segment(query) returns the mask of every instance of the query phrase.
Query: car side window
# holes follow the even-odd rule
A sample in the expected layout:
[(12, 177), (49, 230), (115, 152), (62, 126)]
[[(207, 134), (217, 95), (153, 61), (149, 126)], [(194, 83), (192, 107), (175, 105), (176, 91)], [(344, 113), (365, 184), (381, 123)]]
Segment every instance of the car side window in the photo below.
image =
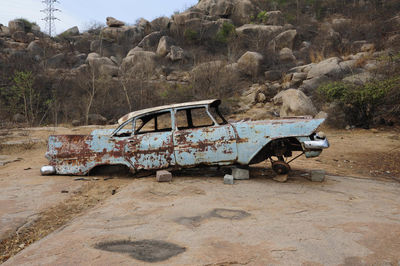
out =
[(192, 109), (191, 110), (191, 115), (193, 127), (198, 128), (198, 127), (202, 127), (213, 126), (214, 124), (213, 120), (210, 117), (205, 107), (200, 108)]
[(176, 112), (176, 117), (175, 115), (177, 128), (179, 130), (194, 128), (197, 128), (211, 126), (215, 124), (207, 112), (206, 108), (204, 107), (196, 107), (198, 108), (193, 108), (181, 109)]
[(118, 137), (128, 137), (132, 135), (133, 129), (133, 125), (131, 121), (129, 124), (128, 122), (125, 126), (118, 130), (118, 132), (113, 136)]
[(167, 111), (167, 112), (158, 113), (140, 117), (136, 119), (135, 128), (135, 134), (142, 134), (156, 132), (161, 132), (172, 131), (171, 111)]
[(188, 117), (187, 115), (188, 111), (187, 109), (182, 109), (177, 111), (175, 117), (177, 128), (180, 130), (184, 129), (188, 129), (189, 128)]

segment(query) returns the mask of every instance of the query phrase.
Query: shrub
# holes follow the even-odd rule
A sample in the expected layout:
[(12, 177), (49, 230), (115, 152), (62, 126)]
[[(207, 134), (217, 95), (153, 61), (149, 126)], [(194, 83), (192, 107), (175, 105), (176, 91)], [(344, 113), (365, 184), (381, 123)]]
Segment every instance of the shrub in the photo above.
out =
[(215, 39), (218, 43), (225, 44), (230, 40), (233, 35), (234, 37), (235, 31), (235, 27), (233, 24), (226, 22), (224, 23), (223, 23), (222, 27), (217, 33)]
[(376, 80), (360, 85), (352, 84), (341, 82), (335, 82), (326, 84), (318, 88), (318, 93), (325, 99), (330, 102), (337, 102), (342, 105), (346, 114), (346, 120), (349, 122), (358, 126), (369, 127), (375, 115), (378, 108), (385, 103), (385, 97), (389, 94), (394, 94), (400, 92), (399, 80), (400, 82), (400, 76), (396, 76), (381, 80)]
[(24, 18), (19, 18), (18, 20), (24, 23), (26, 33), (27, 32), (31, 32), (32, 30), (33, 26), (38, 26), (36, 22), (32, 22)]
[(185, 40), (192, 42), (198, 41), (199, 39), (199, 33), (197, 31), (189, 29), (186, 29), (184, 32), (184, 36)]

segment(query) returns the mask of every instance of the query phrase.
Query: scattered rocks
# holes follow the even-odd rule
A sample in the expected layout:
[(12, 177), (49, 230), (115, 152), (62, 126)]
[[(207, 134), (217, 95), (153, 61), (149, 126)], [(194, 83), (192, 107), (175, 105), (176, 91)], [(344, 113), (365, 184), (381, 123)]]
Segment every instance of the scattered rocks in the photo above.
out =
[(12, 37), (15, 41), (24, 43), (28, 43), (34, 40), (35, 38), (33, 34), (32, 33), (28, 33), (28, 34), (23, 31), (17, 31), (12, 34)]

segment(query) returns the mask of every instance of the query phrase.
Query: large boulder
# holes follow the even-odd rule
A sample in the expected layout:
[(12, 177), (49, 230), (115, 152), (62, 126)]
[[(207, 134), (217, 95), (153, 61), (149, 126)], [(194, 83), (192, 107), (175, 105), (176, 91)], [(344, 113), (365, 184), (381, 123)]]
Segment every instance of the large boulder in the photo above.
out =
[(120, 27), (125, 26), (125, 23), (116, 19), (112, 17), (107, 17), (106, 20), (107, 25), (110, 27)]
[(113, 77), (118, 76), (119, 69), (117, 65), (109, 58), (105, 57), (101, 57), (98, 53), (92, 53), (87, 56), (87, 57), (86, 61), (90, 67), (91, 67), (94, 72), (96, 76), (111, 76)]
[(143, 51), (137, 50), (133, 51), (131, 50), (126, 58), (124, 58), (122, 62), (121, 67), (123, 71), (131, 71), (137, 73), (139, 72), (144, 73), (152, 73), (156, 66), (156, 60), (157, 58), (155, 53), (150, 51)]
[(294, 45), (294, 42), (297, 35), (297, 31), (295, 30), (287, 30), (277, 35), (271, 42), (270, 46), (272, 45), (275, 49), (275, 51), (279, 51), (282, 49), (286, 47), (286, 48), (293, 49)]
[(149, 50), (155, 48), (158, 44), (160, 40), (163, 35), (161, 32), (153, 32), (143, 38), (137, 46), (142, 48), (145, 50)]
[(160, 40), (156, 51), (157, 55), (164, 57), (165, 56), (170, 52), (171, 48), (171, 46), (175, 44), (174, 40), (171, 37), (167, 36), (162, 36)]
[(180, 13), (174, 15), (173, 18), (174, 23), (175, 23), (178, 25), (186, 25), (188, 21), (192, 20), (193, 19), (200, 19), (202, 20), (205, 16), (203, 13), (194, 11), (188, 11)]
[(43, 56), (44, 54), (44, 50), (42, 45), (40, 41), (38, 40), (34, 41), (33, 41), (28, 45), (27, 49), (31, 54), (35, 56), (36, 55)]
[(10, 35), (10, 31), (9, 28), (0, 24), (0, 36), (3, 37), (8, 36)]
[(279, 51), (279, 58), (281, 63), (287, 64), (291, 64), (295, 62), (296, 58), (293, 54), (293, 51), (290, 49), (286, 47)]
[(260, 71), (263, 59), (264, 59), (262, 55), (260, 53), (247, 51), (249, 52), (247, 52), (241, 56), (237, 63), (240, 70), (242, 72), (248, 75), (250, 75), (254, 77), (258, 75)]
[(311, 115), (313, 116), (317, 114), (317, 110), (313, 104), (310, 98), (305, 95), (302, 91), (294, 89), (287, 89), (289, 90), (282, 91), (276, 95), (273, 99), (274, 105), (281, 105), (280, 113), (280, 117), (294, 116)]
[(108, 39), (103, 39), (99, 40), (95, 40), (91, 42), (90, 47), (90, 51), (93, 52), (100, 54), (101, 56), (108, 57), (115, 56), (119, 58), (124, 58), (128, 50), (128, 48), (113, 41)]
[(236, 32), (240, 38), (241, 37), (245, 38), (248, 40), (252, 40), (256, 39), (258, 40), (262, 39), (268, 42), (278, 35), (278, 34), (282, 32), (283, 28), (283, 27), (279, 26), (263, 25), (250, 24), (246, 24), (236, 29)]
[(73, 27), (68, 29), (62, 33), (61, 32), (61, 36), (75, 36), (80, 34), (79, 30), (80, 29), (76, 26)]
[(67, 57), (65, 53), (60, 53), (50, 57), (47, 61), (47, 67), (50, 68), (54, 69), (59, 68), (65, 68), (67, 67), (66, 62)]
[(106, 39), (110, 39), (119, 44), (124, 45), (132, 45), (136, 44), (141, 41), (144, 35), (144, 32), (142, 28), (134, 26), (124, 26), (122, 27), (107, 27), (102, 29), (101, 35)]
[(201, 10), (212, 16), (217, 16), (231, 19), (235, 25), (242, 25), (250, 22), (252, 15), (256, 15), (259, 11), (257, 7), (249, 0), (200, 0), (196, 7), (196, 8)]
[(13, 34), (14, 32), (21, 31), (25, 32), (25, 24), (22, 20), (16, 19), (17, 20), (13, 20), (9, 21), (8, 26), (10, 33)]
[(152, 30), (157, 31), (164, 31), (168, 30), (171, 22), (171, 19), (167, 17), (159, 17), (150, 22), (151, 28)]
[(342, 69), (339, 64), (341, 61), (341, 59), (337, 57), (332, 57), (313, 65), (308, 73), (307, 79), (310, 79), (318, 77), (325, 75), (328, 77), (335, 78), (339, 77), (342, 73)]

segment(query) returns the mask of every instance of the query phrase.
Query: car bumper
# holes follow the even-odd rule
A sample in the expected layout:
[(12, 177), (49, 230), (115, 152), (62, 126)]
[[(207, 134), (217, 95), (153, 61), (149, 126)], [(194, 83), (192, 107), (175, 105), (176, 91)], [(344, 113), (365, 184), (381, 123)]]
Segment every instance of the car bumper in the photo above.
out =
[(42, 166), (40, 172), (41, 170), (41, 175), (52, 175), (56, 174), (56, 170), (54, 166)]
[(330, 147), (329, 142), (327, 138), (323, 138), (325, 139), (320, 139), (314, 140), (304, 141), (304, 148), (307, 150), (320, 150), (325, 149)]

